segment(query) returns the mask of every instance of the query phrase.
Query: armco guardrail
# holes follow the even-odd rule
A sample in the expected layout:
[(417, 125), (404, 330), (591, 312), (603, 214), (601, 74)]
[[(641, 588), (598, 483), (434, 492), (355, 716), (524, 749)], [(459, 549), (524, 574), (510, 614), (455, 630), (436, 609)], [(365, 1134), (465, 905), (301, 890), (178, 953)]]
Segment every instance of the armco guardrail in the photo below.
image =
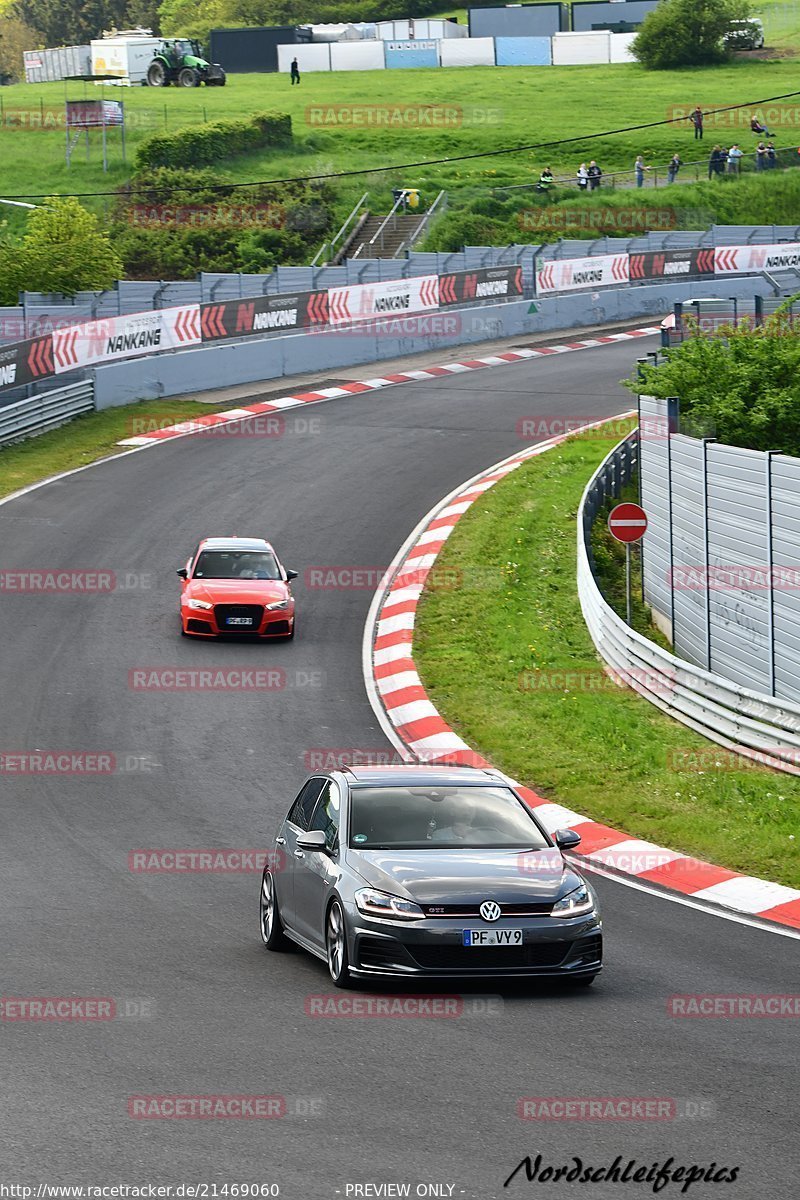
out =
[(627, 479), (636, 456), (625, 446), (639, 436), (635, 432), (611, 453), (594, 474), (583, 494), (577, 519), (577, 572), (578, 592), (584, 618), (597, 651), (619, 679), (670, 716), (717, 743), (744, 756), (793, 774), (800, 774), (800, 705), (740, 687), (728, 680), (690, 664), (652, 642), (628, 626), (603, 598), (593, 573), (590, 558), (590, 533), (594, 517), (606, 497), (617, 494)]
[(522, 266), (515, 264), (447, 274), (432, 274), (290, 294), (276, 294), (219, 303), (192, 304), (103, 319), (56, 330), (41, 337), (0, 347), (0, 392), (97, 365), (170, 350), (187, 349), (205, 344), (314, 327), (319, 331), (356, 323), (430, 314), (461, 304), (520, 298), (523, 294)]
[(6, 445), (57, 427), (78, 416), (94, 410), (93, 385), (89, 380), (34, 396), (0, 408), (0, 445)]

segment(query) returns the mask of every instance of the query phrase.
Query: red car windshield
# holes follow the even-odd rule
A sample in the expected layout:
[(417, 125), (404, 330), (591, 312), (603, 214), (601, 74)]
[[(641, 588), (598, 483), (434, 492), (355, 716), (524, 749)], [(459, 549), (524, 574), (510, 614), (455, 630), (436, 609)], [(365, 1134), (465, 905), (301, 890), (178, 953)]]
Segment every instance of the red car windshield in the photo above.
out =
[(191, 578), (216, 579), (245, 579), (278, 580), (282, 578), (275, 556), (269, 551), (215, 551), (202, 551), (198, 559)]

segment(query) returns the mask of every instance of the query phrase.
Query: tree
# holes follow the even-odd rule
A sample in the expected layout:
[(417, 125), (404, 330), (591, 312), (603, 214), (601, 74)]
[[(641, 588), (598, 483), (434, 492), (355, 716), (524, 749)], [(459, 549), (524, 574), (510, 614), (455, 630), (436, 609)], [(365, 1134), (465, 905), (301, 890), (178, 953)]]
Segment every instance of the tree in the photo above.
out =
[(123, 274), (123, 263), (107, 235), (103, 231), (96, 216), (81, 206), (75, 198), (49, 197), (40, 208), (32, 211), (21, 243), (0, 245), (0, 303), (15, 304), (21, 290), (35, 290), (72, 295), (79, 290), (99, 290), (109, 288)]
[(632, 52), (639, 62), (648, 69), (671, 69), (689, 66), (711, 65), (725, 60), (730, 55), (723, 43), (724, 35), (730, 31), (733, 22), (747, 19), (750, 14), (749, 0), (661, 0), (657, 7), (647, 14), (632, 45)]
[(41, 48), (42, 43), (40, 33), (16, 17), (5, 16), (0, 25), (0, 79), (4, 82), (13, 82), (24, 81), (23, 51)]
[(101, 35), (104, 29), (130, 27), (129, 0), (16, 0), (13, 12), (27, 24), (40, 31), (46, 46), (55, 47), (66, 45), (85, 44)]

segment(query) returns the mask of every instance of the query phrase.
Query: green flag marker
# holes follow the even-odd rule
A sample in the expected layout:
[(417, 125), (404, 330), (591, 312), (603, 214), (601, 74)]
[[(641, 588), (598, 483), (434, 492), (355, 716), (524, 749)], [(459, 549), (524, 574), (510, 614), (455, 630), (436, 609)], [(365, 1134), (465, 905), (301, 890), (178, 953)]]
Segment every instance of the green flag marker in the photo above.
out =
[(529, 305), (528, 314), (534, 314), (538, 312), (538, 306), (534, 301)]

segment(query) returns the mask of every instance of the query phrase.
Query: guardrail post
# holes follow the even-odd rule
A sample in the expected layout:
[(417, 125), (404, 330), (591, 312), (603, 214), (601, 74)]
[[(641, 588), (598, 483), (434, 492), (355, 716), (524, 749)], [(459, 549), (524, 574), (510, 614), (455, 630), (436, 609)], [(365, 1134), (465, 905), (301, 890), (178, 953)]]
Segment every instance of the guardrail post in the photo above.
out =
[(765, 456), (766, 478), (767, 551), (768, 573), (768, 628), (767, 632), (769, 653), (768, 657), (769, 679), (769, 687), (770, 695), (775, 696), (776, 692), (775, 681), (775, 644), (774, 621), (774, 593), (775, 589), (774, 572), (772, 461), (775, 451), (767, 451)]
[(754, 298), (754, 319), (756, 327), (763, 324), (764, 314), (764, 304), (763, 297), (757, 294)]
[[(705, 595), (706, 654), (706, 668), (711, 672), (711, 629), (710, 588), (709, 533), (708, 491), (708, 467), (707, 458), (708, 444), (716, 439), (702, 438), (703, 511), (703, 547), (705, 576), (706, 580)], [(673, 631), (673, 645), (674, 643), (674, 629)]]
[(679, 416), (679, 398), (670, 396), (667, 400), (667, 428), (666, 432), (667, 446), (667, 480), (668, 502), (669, 544), (670, 597), (670, 615), (672, 643), (674, 648), (675, 636), (674, 562), (673, 509), (673, 496), (671, 450), (671, 435), (673, 431), (677, 432)]

